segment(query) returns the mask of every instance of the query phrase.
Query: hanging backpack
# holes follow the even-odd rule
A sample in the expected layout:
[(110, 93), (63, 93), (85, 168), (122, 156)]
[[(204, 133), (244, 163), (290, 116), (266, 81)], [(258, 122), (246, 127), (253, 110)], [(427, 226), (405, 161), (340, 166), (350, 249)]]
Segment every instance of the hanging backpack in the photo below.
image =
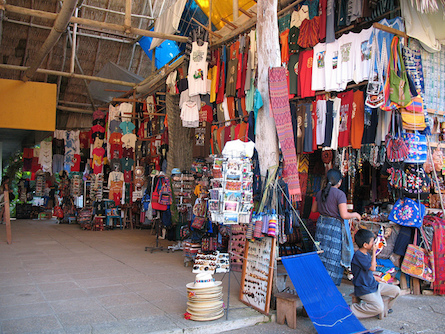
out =
[(159, 204), (166, 205), (171, 205), (172, 203), (172, 196), (170, 182), (168, 178), (164, 176), (161, 180), (161, 185), (159, 193), (159, 201), (158, 199)]
[(161, 178), (159, 178), (157, 182), (156, 186), (152, 194), (151, 203), (152, 208), (155, 210), (162, 211), (166, 211), (168, 207), (169, 206), (161, 203), (160, 202), (160, 191), (162, 184)]

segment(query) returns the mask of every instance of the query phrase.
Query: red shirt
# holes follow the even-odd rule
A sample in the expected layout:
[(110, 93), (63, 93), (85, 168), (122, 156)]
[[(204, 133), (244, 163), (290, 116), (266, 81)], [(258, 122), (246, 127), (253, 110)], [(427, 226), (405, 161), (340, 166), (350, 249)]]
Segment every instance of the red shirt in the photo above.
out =
[(320, 41), (326, 38), (326, 20), (327, 0), (319, 0), (319, 14), (320, 18), (319, 25), (319, 37)]
[(338, 147), (347, 147), (350, 143), (350, 131), (352, 122), (351, 111), (352, 113), (353, 95), (354, 95), (352, 90), (344, 92), (340, 93), (337, 95), (340, 99), (341, 97), (340, 118), (339, 132), (338, 143)]
[(312, 75), (312, 69), (313, 53), (313, 49), (300, 52), (299, 56), (299, 60), (298, 71), (299, 72), (298, 79), (298, 95), (303, 98), (310, 97), (315, 95), (315, 91), (311, 91)]

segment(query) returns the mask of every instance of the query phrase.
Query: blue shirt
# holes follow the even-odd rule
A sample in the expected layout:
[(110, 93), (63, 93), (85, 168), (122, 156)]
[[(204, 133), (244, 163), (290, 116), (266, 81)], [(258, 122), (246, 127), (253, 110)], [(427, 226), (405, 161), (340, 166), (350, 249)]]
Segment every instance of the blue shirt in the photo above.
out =
[(374, 279), (373, 273), (370, 269), (372, 259), (370, 254), (364, 254), (359, 250), (357, 250), (354, 255), (352, 260), (351, 267), (353, 275), (354, 293), (357, 297), (378, 291), (378, 282)]

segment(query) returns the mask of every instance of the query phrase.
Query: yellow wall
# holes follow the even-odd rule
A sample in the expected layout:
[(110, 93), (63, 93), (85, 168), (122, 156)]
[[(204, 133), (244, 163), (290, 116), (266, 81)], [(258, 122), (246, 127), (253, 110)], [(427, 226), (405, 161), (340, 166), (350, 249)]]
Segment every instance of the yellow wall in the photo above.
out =
[(55, 131), (56, 113), (56, 107), (57, 85), (53, 84), (34, 82), (24, 82), (16, 80), (0, 79), (0, 128), (23, 129), (32, 130), (51, 131)]

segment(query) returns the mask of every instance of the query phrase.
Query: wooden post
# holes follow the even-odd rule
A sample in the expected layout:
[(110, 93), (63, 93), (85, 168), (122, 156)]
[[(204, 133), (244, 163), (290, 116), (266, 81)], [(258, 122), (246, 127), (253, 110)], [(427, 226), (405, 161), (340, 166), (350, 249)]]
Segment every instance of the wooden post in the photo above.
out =
[(238, 0), (233, 0), (233, 20), (231, 21), (234, 21), (238, 19), (239, 15), (239, 9), (238, 9), (239, 7)]
[(12, 238), (10, 220), (10, 211), (9, 192), (9, 185), (5, 184), (4, 195), (4, 217), (6, 224), (6, 236), (7, 244), (11, 244), (12, 242)]
[(130, 33), (131, 31), (131, 18), (132, 4), (132, 0), (126, 0), (125, 17), (124, 25), (126, 29), (125, 31), (126, 33)]
[(262, 176), (265, 177), (269, 167), (278, 165), (278, 142), (274, 118), (269, 116), (269, 96), (268, 73), (269, 67), (275, 67), (280, 66), (281, 57), (279, 44), (277, 12), (277, 0), (262, 0), (257, 3), (258, 9), (257, 31), (258, 69), (258, 89), (261, 95), (264, 106), (258, 111), (258, 118), (256, 122), (256, 147), (259, 156), (260, 170)]

